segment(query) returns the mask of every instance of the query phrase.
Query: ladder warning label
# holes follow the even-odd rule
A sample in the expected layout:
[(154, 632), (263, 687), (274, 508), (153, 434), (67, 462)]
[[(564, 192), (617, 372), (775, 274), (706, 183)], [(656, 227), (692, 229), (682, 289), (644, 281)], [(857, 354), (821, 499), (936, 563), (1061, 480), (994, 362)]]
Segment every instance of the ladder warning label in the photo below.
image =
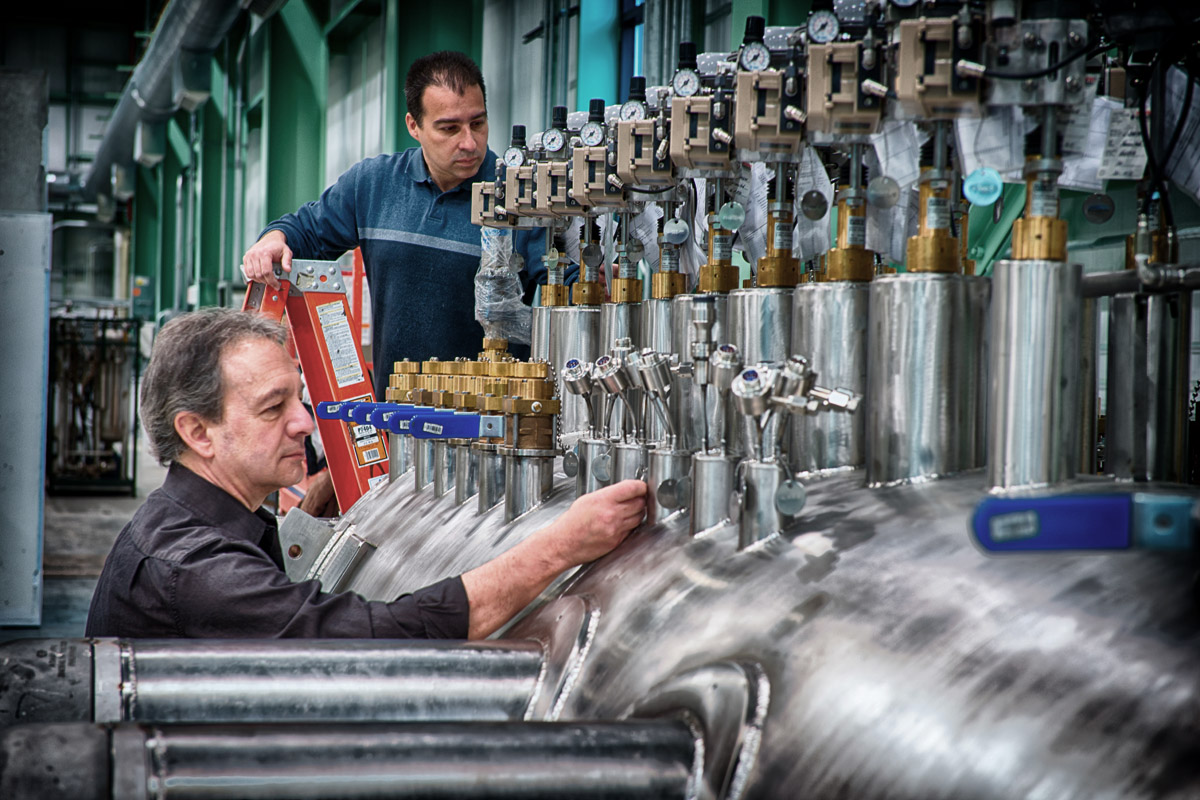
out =
[(344, 300), (318, 305), (316, 309), (320, 326), (329, 355), (331, 369), (338, 388), (355, 385), (365, 380), (347, 315)]
[[(381, 436), (374, 426), (352, 422), (345, 422), (356, 461), (359, 467), (364, 467), (380, 462), (388, 456)], [(364, 395), (343, 402), (370, 402), (373, 398), (369, 395)]]

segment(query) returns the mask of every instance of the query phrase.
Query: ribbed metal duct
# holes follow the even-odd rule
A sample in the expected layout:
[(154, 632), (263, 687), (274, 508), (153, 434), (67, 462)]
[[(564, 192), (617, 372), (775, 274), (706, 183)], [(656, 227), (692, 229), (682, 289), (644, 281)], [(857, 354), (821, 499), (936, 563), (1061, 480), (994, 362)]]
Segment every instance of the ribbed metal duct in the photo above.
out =
[(165, 9), (152, 35), (149, 47), (127, 83), (107, 127), (104, 138), (83, 184), (83, 194), (86, 199), (93, 199), (110, 184), (112, 164), (131, 165), (134, 136), (139, 121), (158, 122), (166, 120), (178, 107), (173, 88), (173, 76), (176, 59), (184, 52), (212, 52), (225, 36), (242, 9), (238, 0), (172, 0)]

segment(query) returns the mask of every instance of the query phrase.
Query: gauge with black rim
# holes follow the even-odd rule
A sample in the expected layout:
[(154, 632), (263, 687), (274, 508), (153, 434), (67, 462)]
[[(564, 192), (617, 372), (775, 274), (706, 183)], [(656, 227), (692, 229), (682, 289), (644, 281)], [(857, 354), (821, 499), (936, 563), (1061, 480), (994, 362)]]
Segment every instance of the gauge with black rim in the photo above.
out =
[(546, 152), (555, 153), (559, 152), (565, 146), (565, 136), (562, 130), (556, 128), (552, 128), (545, 131), (542, 136), (542, 147)]
[(840, 24), (838, 18), (831, 10), (819, 10), (812, 13), (807, 24), (807, 31), (810, 40), (818, 44), (824, 44), (833, 41), (840, 32)]
[(770, 65), (770, 50), (761, 42), (751, 42), (744, 45), (741, 53), (740, 64), (743, 69), (750, 71), (761, 71), (767, 69)]
[(620, 120), (625, 121), (638, 121), (644, 119), (646, 115), (646, 109), (644, 103), (636, 100), (631, 100), (624, 103), (620, 109)]
[(599, 122), (589, 121), (583, 125), (580, 131), (580, 139), (583, 145), (590, 147), (597, 146), (603, 142), (605, 134), (603, 126)]
[(677, 72), (672, 80), (672, 87), (676, 96), (683, 97), (689, 97), (694, 95), (699, 91), (700, 85), (700, 81), (699, 77), (695, 71), (690, 69), (684, 69)]
[(523, 150), (517, 147), (509, 147), (504, 151), (503, 160), (505, 165), (511, 168), (516, 168), (523, 165), (525, 158)]

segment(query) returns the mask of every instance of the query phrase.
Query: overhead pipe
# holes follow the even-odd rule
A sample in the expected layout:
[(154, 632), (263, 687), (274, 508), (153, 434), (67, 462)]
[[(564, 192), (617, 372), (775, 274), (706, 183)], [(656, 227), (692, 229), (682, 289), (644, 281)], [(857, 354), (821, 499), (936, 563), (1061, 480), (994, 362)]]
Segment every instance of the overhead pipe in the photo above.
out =
[(174, 87), (177, 60), (184, 53), (203, 58), (215, 50), (234, 23), (243, 7), (237, 0), (170, 0), (156, 26), (145, 54), (133, 72), (110, 119), (103, 139), (82, 186), (84, 199), (93, 200), (110, 185), (113, 164), (132, 165), (133, 147), (138, 124), (165, 121), (183, 105), (184, 97)]

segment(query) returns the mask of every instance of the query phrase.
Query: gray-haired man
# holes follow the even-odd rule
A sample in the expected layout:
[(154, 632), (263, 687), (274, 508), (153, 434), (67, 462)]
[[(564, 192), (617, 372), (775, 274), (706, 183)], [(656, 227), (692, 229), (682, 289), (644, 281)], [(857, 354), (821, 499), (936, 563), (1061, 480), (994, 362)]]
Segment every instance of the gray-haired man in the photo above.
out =
[(483, 638), (531, 601), (562, 571), (602, 556), (621, 542), (643, 517), (645, 484), (629, 480), (579, 499), (560, 518), (485, 565), (388, 602), (368, 601), (353, 593), (323, 594), (317, 582), (292, 583), (284, 574), (274, 517), (259, 507), (270, 493), (297, 481), (305, 472), (304, 437), (312, 432), (313, 422), (300, 400), (300, 377), (285, 348), (285, 328), (256, 314), (226, 309), (205, 309), (178, 317), (160, 331), (142, 386), (142, 419), (156, 457), (170, 468), (163, 486), (151, 494), (116, 540), (93, 596), (87, 627), (87, 636), (238, 638), (242, 637)]

